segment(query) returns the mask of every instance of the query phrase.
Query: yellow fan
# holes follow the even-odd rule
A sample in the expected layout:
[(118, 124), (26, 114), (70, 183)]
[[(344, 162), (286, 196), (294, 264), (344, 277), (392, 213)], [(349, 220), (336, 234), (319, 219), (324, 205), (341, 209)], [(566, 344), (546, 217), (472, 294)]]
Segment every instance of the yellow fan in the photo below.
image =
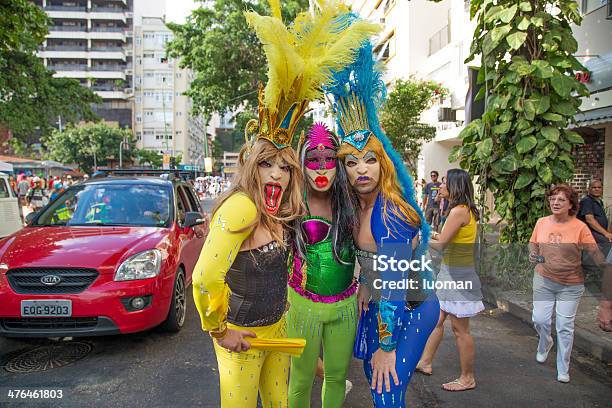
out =
[(245, 339), (249, 342), (252, 348), (265, 351), (275, 351), (285, 353), (294, 356), (300, 356), (303, 352), (304, 348), (306, 344), (306, 340), (302, 338), (254, 338), (246, 337)]

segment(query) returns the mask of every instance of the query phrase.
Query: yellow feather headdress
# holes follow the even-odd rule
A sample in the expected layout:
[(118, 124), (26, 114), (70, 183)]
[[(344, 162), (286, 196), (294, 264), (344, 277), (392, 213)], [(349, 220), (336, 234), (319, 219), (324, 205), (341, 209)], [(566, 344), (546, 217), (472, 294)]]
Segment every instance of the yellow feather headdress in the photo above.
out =
[(279, 0), (269, 0), (273, 16), (262, 16), (252, 11), (245, 13), (246, 19), (263, 45), (268, 64), (268, 81), (265, 88), (260, 87), (259, 94), (258, 120), (252, 120), (246, 125), (245, 134), (248, 140), (263, 138), (269, 140), (279, 149), (290, 146), (296, 128), (311, 101), (321, 98), (323, 94), (321, 85), (333, 80), (332, 72), (339, 70), (353, 62), (361, 45), (372, 35), (377, 33), (380, 29), (378, 25), (362, 20), (348, 24), (342, 16), (348, 13), (346, 6), (337, 0), (322, 0), (315, 8), (313, 13), (301, 12), (288, 28), (282, 20)]

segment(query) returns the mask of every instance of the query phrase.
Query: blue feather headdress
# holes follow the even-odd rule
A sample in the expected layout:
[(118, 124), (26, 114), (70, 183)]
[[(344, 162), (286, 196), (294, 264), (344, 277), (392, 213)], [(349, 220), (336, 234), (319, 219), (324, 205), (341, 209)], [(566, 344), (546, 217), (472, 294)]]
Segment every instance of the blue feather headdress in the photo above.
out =
[[(418, 214), (421, 221), (421, 241), (416, 253), (417, 257), (424, 255), (427, 249), (430, 235), (430, 228), (416, 200), (413, 180), (406, 168), (401, 157), (393, 147), (390, 141), (381, 128), (378, 117), (378, 112), (386, 98), (386, 88), (382, 79), (382, 71), (374, 59), (372, 45), (368, 40), (360, 49), (356, 61), (342, 70), (334, 73), (334, 82), (326, 86), (325, 90), (333, 99), (333, 108), (336, 115), (338, 127), (338, 134), (341, 138), (343, 143), (348, 143), (361, 151), (365, 146), (370, 136), (374, 136), (380, 141), (384, 149), (394, 166), (404, 199)], [(347, 24), (359, 17), (354, 14), (347, 14)]]

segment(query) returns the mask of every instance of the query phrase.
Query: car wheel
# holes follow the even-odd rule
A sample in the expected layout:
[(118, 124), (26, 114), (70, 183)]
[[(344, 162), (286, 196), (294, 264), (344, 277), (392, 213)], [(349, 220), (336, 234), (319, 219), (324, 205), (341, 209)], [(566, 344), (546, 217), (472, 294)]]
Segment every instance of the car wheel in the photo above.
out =
[(183, 270), (179, 269), (176, 274), (174, 283), (173, 294), (167, 319), (162, 323), (161, 328), (165, 331), (172, 332), (176, 332), (180, 331), (184, 324), (186, 313), (186, 293), (185, 274)]

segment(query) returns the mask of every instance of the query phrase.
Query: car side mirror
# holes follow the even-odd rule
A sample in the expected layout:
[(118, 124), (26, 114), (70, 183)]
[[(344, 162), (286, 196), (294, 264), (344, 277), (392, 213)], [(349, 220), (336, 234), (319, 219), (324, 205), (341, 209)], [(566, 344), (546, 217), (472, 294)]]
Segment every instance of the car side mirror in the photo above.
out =
[(187, 228), (193, 227), (195, 226), (204, 224), (206, 221), (206, 219), (201, 213), (197, 212), (187, 212), (185, 215), (184, 227)]
[(25, 220), (26, 224), (30, 225), (33, 220), (37, 214), (37, 212), (31, 212), (26, 215)]

